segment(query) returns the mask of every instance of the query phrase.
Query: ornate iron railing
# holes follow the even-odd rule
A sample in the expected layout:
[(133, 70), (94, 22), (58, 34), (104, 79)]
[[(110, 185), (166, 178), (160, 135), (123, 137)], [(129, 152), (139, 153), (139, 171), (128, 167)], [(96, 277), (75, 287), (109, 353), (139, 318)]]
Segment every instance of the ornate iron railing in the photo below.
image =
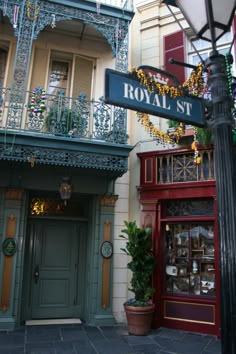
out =
[(115, 6), (129, 11), (133, 11), (134, 7), (133, 4), (133, 0), (97, 0), (96, 2), (98, 5), (98, 7), (100, 3), (103, 4), (109, 5), (111, 6)]
[(201, 181), (214, 180), (215, 176), (214, 167), (214, 161), (213, 148), (199, 150), (199, 155), (201, 158), (201, 164), (196, 164), (194, 160), (194, 155), (192, 151), (181, 153), (177, 153), (158, 155), (157, 158), (157, 175), (157, 184), (175, 183), (184, 182), (190, 182)]
[[(0, 89), (0, 130), (13, 130), (28, 133), (51, 134), (70, 138), (87, 139), (92, 139), (121, 144), (127, 143), (126, 124), (126, 113), (125, 109), (105, 104), (102, 96), (98, 101), (88, 100), (83, 92), (77, 97), (66, 97), (63, 91), (58, 91), (57, 95), (47, 94), (41, 87), (37, 87), (34, 91), (26, 93), (26, 101), (23, 107), (18, 102), (17, 97), (17, 93), (7, 88)], [(9, 107), (8, 103), (10, 102), (12, 97), (14, 97), (14, 107)]]

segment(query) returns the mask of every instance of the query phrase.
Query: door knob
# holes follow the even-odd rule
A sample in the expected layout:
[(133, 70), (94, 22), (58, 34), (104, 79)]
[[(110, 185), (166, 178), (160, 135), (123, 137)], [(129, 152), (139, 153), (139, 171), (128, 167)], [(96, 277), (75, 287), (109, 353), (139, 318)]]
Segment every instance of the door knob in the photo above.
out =
[(34, 275), (35, 283), (37, 284), (39, 277), (39, 266), (37, 265), (35, 266)]

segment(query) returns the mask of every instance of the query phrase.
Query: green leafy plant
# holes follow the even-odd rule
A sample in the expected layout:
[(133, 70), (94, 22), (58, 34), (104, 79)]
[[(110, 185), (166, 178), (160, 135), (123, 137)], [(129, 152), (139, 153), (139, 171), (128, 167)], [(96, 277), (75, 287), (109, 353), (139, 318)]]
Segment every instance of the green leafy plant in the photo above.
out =
[[(213, 134), (211, 129), (207, 128), (196, 128), (196, 139), (199, 144), (204, 145), (212, 144), (214, 143), (213, 138)], [(179, 125), (179, 122), (171, 120), (168, 120), (168, 124), (169, 128), (174, 128), (176, 131)]]
[(213, 142), (213, 135), (211, 130), (207, 128), (197, 128), (196, 131), (196, 138), (198, 143), (204, 145), (212, 144)]
[(179, 125), (179, 122), (178, 121), (168, 120), (168, 123), (167, 121), (169, 128), (173, 128), (177, 129)]
[(79, 111), (75, 111), (70, 109), (66, 107), (62, 107), (59, 111), (57, 106), (52, 105), (47, 113), (45, 120), (45, 127), (47, 131), (55, 134), (67, 136), (68, 135), (82, 136), (86, 135), (86, 131), (88, 123), (86, 114), (84, 118)]
[(45, 126), (47, 130), (48, 131), (54, 133), (59, 133), (63, 135), (68, 133), (72, 128), (72, 124), (71, 111), (66, 107), (62, 107), (59, 111), (57, 106), (52, 105), (47, 113), (47, 115), (45, 121)]
[(129, 300), (125, 303), (128, 305), (137, 306), (145, 306), (150, 304), (151, 297), (155, 290), (151, 285), (153, 271), (156, 264), (156, 261), (152, 253), (152, 244), (150, 236), (151, 232), (151, 228), (139, 228), (136, 223), (136, 221), (132, 222), (124, 221), (126, 228), (121, 231), (124, 235), (120, 235), (120, 237), (127, 240), (126, 244), (126, 248), (120, 248), (124, 253), (131, 257), (131, 259), (127, 265), (128, 269), (130, 269), (132, 273), (131, 286), (132, 287), (128, 289), (134, 293), (134, 299)]

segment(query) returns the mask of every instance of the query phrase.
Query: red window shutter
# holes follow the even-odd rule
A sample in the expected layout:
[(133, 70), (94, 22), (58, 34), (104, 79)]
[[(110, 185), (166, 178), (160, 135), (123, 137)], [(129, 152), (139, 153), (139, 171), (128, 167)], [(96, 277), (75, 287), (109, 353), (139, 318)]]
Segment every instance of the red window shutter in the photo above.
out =
[(184, 35), (183, 31), (179, 31), (172, 34), (168, 35), (164, 37), (164, 69), (177, 77), (181, 84), (185, 81), (185, 67), (178, 65), (169, 63), (169, 59), (172, 58), (179, 61), (184, 62), (185, 60), (184, 36)]

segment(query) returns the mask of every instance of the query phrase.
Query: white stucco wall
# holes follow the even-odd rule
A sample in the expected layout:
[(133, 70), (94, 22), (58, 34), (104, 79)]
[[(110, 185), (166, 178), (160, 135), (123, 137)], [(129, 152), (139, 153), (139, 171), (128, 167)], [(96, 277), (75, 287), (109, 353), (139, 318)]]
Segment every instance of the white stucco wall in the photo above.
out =
[[(140, 222), (140, 211), (139, 194), (136, 187), (140, 184), (140, 164), (137, 155), (138, 152), (151, 151), (158, 149), (168, 149), (170, 146), (157, 145), (156, 141), (146, 132), (140, 123), (137, 118), (136, 112), (128, 110), (128, 126), (129, 142), (133, 147), (129, 159), (129, 171), (121, 178), (116, 181), (115, 189), (115, 193), (119, 195), (115, 211), (115, 215), (114, 266), (113, 273), (114, 277), (113, 290), (113, 309), (115, 318), (119, 322), (126, 321), (123, 309), (123, 304), (127, 299), (132, 296), (128, 290), (130, 275), (126, 268), (127, 258), (119, 249), (124, 245), (124, 241), (118, 238), (120, 231), (124, 226), (123, 221), (127, 220)], [(131, 23), (129, 51), (129, 69), (143, 65), (149, 65), (163, 69), (163, 35), (177, 31), (179, 28), (166, 6), (161, 4), (161, 0), (135, 0), (135, 15)], [(161, 130), (165, 131), (168, 128), (166, 119), (150, 116), (151, 121)]]

